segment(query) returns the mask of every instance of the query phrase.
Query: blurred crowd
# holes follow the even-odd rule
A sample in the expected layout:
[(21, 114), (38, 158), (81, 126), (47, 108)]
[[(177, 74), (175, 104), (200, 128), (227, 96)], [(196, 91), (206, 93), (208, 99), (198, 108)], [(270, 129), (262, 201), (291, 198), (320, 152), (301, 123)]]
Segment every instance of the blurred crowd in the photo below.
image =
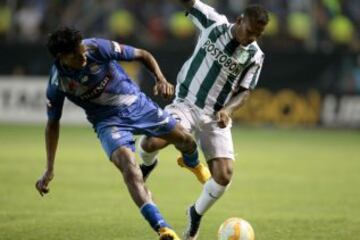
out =
[[(192, 40), (196, 35), (196, 31), (193, 26), (184, 16), (184, 11), (176, 0), (86, 0), (0, 0), (0, 41), (11, 43), (17, 42), (34, 43), (44, 41), (48, 33), (60, 26), (72, 26), (78, 28), (88, 37), (93, 36), (104, 37), (122, 41), (129, 41), (148, 46), (161, 46), (171, 40), (181, 43)], [(359, 50), (360, 20), (360, 0), (202, 0), (216, 8), (219, 12), (227, 15), (232, 22), (248, 4), (263, 4), (270, 12), (270, 22), (262, 39), (263, 43), (274, 48), (284, 49), (285, 48), (302, 47), (310, 51), (318, 50), (331, 51), (336, 48), (348, 49), (354, 51)]]

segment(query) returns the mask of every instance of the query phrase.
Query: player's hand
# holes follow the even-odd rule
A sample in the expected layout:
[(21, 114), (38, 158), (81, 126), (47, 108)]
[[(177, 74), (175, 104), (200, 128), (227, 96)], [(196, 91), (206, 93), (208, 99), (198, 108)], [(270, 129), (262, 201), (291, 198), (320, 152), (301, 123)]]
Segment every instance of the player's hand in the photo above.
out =
[(49, 191), (48, 185), (53, 178), (54, 176), (53, 171), (51, 171), (47, 170), (40, 179), (36, 182), (35, 186), (37, 190), (40, 194), (42, 196), (44, 196), (45, 193), (46, 195)]
[(225, 128), (230, 124), (232, 120), (230, 116), (230, 114), (227, 110), (223, 109), (222, 109), (216, 113), (216, 115), (217, 125), (221, 128)]
[(158, 79), (155, 85), (153, 91), (154, 89), (154, 96), (161, 95), (163, 98), (168, 99), (173, 96), (174, 92), (174, 86), (170, 83), (164, 78), (160, 78), (162, 79)]

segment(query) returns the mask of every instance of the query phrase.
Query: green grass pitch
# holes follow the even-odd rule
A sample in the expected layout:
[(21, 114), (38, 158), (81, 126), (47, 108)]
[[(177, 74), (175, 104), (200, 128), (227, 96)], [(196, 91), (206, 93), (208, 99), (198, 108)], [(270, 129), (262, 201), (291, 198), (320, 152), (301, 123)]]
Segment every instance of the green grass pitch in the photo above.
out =
[[(257, 240), (330, 240), (360, 240), (360, 131), (308, 129), (309, 130), (288, 129), (234, 128), (233, 132), (237, 159), (233, 181), (230, 189), (218, 203), (204, 217), (199, 240), (216, 240), (217, 229), (224, 220), (234, 216), (241, 217), (249, 221), (255, 230)], [(42, 174), (45, 164), (43, 128), (38, 126), (28, 126), (0, 125), (0, 240), (24, 239), (49, 240), (113, 240), (139, 240), (157, 239), (131, 200), (122, 181), (121, 175), (106, 158), (94, 132), (90, 128), (70, 127), (62, 127), (55, 169), (55, 177), (51, 185), (50, 194), (43, 198), (35, 191), (34, 182)], [(176, 151), (171, 147), (162, 152), (160, 165), (149, 179), (148, 184), (162, 213), (180, 235), (186, 224), (185, 210), (199, 195), (201, 187), (192, 175), (176, 166)]]

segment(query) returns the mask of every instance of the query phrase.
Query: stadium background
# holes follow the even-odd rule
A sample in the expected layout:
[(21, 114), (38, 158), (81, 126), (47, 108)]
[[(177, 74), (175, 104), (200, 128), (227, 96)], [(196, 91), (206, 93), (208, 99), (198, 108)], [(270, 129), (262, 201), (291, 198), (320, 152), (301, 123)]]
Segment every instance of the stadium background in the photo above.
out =
[[(238, 159), (232, 188), (206, 218), (200, 240), (215, 239), (216, 228), (228, 217), (241, 216), (251, 221), (259, 239), (359, 239), (360, 227), (359, 157), (360, 99), (360, 0), (207, 0), (210, 4), (233, 20), (248, 3), (262, 3), (271, 13), (271, 21), (259, 43), (267, 56), (258, 87), (245, 107), (234, 114), (234, 141)], [(33, 188), (34, 182), (44, 168), (43, 126), (46, 119), (44, 90), (51, 60), (44, 47), (47, 33), (62, 25), (74, 26), (82, 31), (85, 37), (103, 37), (150, 50), (156, 57), (169, 81), (175, 83), (177, 72), (192, 51), (196, 38), (196, 31), (184, 16), (182, 8), (173, 0), (106, 0), (0, 0), (0, 239), (154, 239), (154, 235), (144, 223), (129, 198), (118, 174), (110, 164), (104, 164), (105, 155), (80, 110), (68, 103), (64, 112), (63, 129), (60, 139), (55, 179), (52, 185), (52, 193), (45, 199), (39, 199)], [(190, 175), (177, 168), (172, 160), (176, 152), (170, 148), (160, 155), (165, 159), (149, 183), (163, 212), (179, 233), (185, 225), (184, 210), (196, 197), (200, 190)], [(151, 95), (153, 81), (147, 72), (138, 64), (130, 63), (126, 68), (144, 91), (162, 105), (167, 103)]]

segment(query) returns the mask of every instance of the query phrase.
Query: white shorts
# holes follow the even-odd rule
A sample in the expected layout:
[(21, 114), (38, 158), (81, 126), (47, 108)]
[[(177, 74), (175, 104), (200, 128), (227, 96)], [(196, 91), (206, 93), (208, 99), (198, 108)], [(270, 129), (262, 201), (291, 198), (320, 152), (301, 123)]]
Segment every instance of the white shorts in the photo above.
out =
[(203, 113), (202, 110), (193, 105), (189, 103), (184, 101), (185, 102), (175, 102), (165, 107), (165, 110), (174, 118), (188, 131), (193, 134), (197, 142), (204, 154), (206, 161), (216, 158), (228, 158), (234, 160), (234, 150), (231, 131), (231, 123), (225, 128), (221, 128), (217, 126), (217, 122), (215, 116)]

